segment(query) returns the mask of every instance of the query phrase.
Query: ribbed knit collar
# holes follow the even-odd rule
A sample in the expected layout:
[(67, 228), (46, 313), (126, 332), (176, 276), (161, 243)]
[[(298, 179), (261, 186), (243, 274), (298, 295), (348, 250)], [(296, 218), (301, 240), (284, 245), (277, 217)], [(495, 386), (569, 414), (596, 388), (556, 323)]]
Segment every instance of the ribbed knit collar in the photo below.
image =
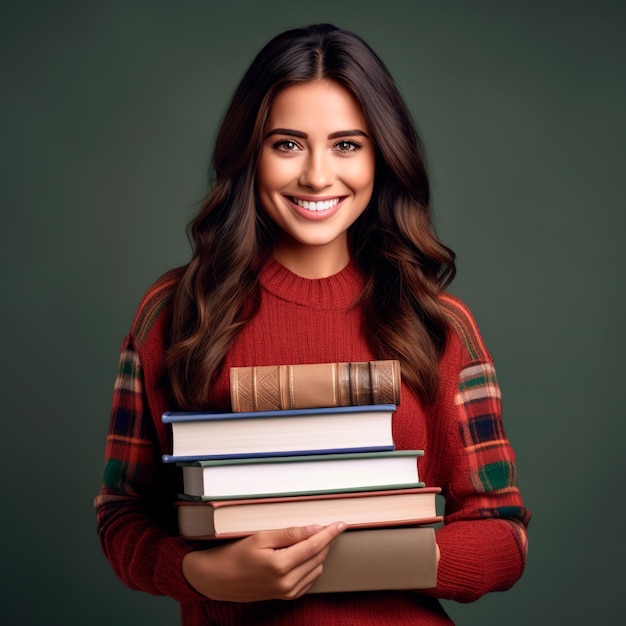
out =
[(328, 277), (317, 279), (309, 279), (298, 276), (274, 259), (270, 257), (261, 271), (259, 278), (262, 288), (280, 299), (309, 308), (323, 310), (335, 310), (347, 308), (355, 303), (360, 294), (364, 281), (357, 267), (351, 262), (342, 270), (338, 273)]

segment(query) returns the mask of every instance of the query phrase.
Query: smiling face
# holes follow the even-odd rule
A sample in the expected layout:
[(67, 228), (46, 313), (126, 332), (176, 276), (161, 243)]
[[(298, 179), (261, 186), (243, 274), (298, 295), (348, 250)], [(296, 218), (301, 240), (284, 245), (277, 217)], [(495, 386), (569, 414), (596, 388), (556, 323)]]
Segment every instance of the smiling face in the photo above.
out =
[(286, 88), (277, 95), (270, 110), (257, 169), (257, 193), (262, 208), (279, 228), (279, 237), (273, 253), (276, 259), (297, 274), (312, 278), (328, 276), (338, 272), (348, 264), (350, 257), (347, 234), (348, 229), (366, 208), (372, 196), (375, 170), (375, 151), (362, 111), (353, 96), (343, 87), (328, 81), (313, 81)]

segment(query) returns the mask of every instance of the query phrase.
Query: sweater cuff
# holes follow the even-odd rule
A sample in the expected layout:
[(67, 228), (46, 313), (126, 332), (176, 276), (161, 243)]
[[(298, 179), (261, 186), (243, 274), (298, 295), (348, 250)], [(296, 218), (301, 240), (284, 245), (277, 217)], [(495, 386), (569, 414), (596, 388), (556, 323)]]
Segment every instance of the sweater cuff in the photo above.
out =
[(436, 535), (441, 554), (438, 570), (437, 587), (426, 592), (428, 595), (463, 602), (472, 602), (488, 592), (505, 590), (511, 587), (521, 576), (524, 566), (524, 559), (509, 523), (503, 520), (490, 519), (459, 522), (454, 522), (439, 529)]

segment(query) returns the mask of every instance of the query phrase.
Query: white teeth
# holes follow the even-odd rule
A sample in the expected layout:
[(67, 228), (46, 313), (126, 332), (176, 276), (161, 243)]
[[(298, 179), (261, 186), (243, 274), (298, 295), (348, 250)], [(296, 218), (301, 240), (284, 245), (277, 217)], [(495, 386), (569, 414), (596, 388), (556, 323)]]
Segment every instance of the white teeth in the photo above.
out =
[(335, 198), (331, 200), (321, 201), (316, 202), (314, 201), (310, 201), (302, 200), (292, 197), (292, 201), (302, 208), (312, 211), (320, 211), (327, 210), (337, 205), (340, 199), (341, 198)]

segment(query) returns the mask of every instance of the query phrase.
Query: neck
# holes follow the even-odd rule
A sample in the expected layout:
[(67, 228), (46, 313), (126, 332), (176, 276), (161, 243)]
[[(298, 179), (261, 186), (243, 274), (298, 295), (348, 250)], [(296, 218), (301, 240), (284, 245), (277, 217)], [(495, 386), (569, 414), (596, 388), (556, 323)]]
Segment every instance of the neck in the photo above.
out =
[(273, 257), (285, 267), (298, 276), (309, 279), (316, 279), (329, 277), (342, 271), (350, 262), (350, 255), (346, 238), (344, 241), (334, 241), (325, 245), (303, 245), (292, 240), (283, 240), (278, 242), (273, 251)]

